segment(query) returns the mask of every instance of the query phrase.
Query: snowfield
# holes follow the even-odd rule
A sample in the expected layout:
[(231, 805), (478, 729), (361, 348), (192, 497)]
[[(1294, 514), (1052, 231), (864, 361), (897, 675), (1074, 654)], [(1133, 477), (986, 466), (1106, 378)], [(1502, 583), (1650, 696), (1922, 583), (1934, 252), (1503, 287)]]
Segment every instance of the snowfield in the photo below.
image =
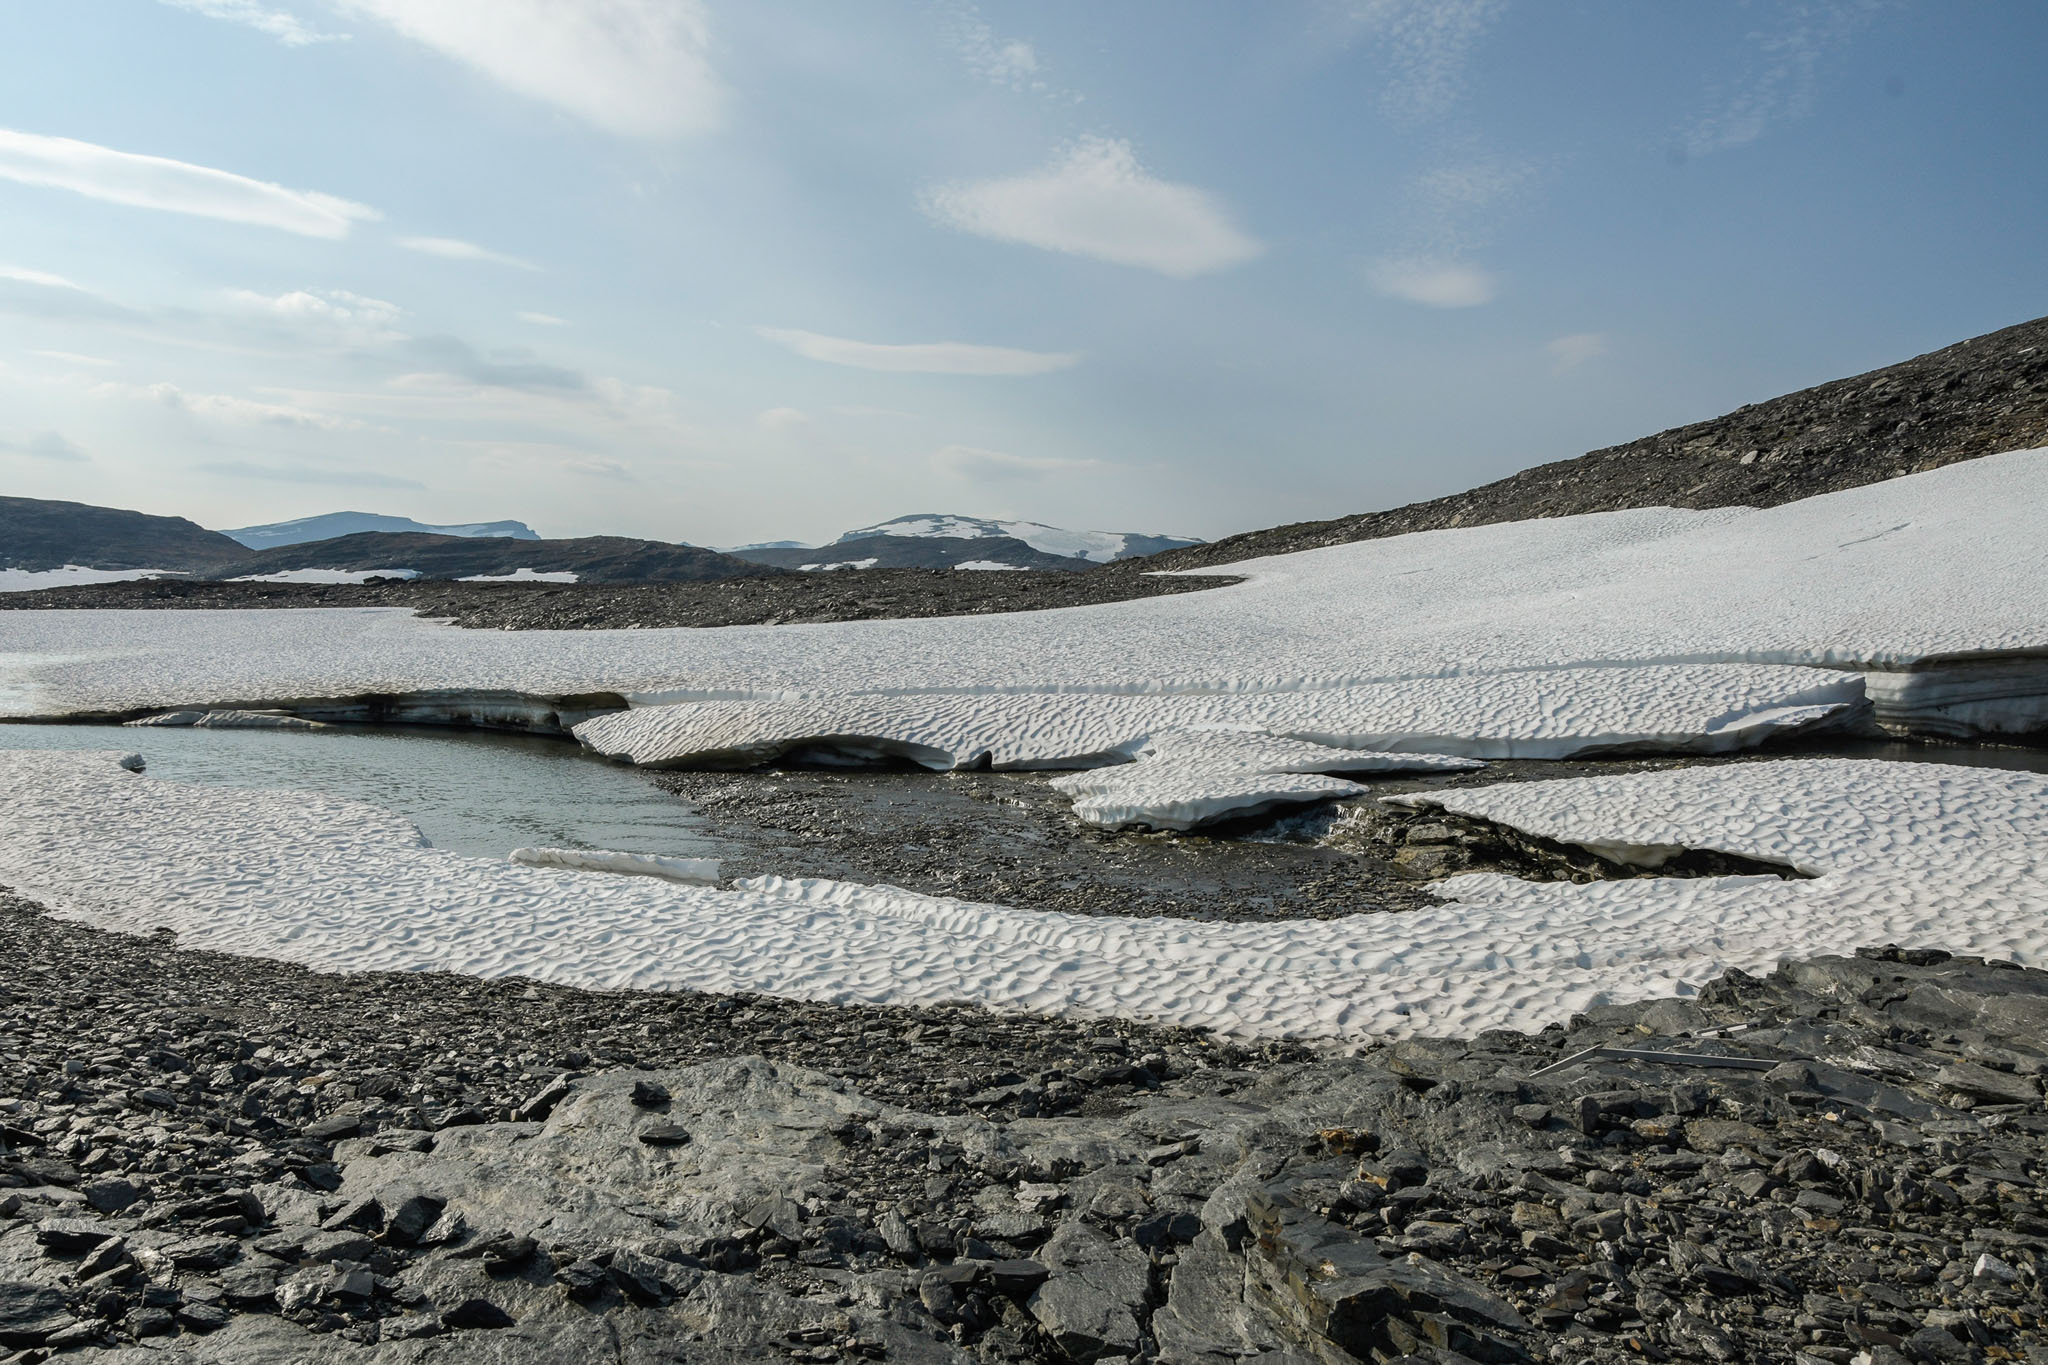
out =
[(1435, 793), (1425, 799), (1551, 838), (1594, 842), (1653, 860), (1668, 847), (1708, 847), (1800, 867), (1814, 880), (1751, 877), (1533, 884), (1491, 874), (1449, 880), (1442, 909), (1272, 924), (1222, 924), (1040, 913), (926, 897), (886, 887), (759, 879), (720, 890), (597, 871), (534, 867), (431, 849), (406, 820), (369, 805), (321, 795), (188, 786), (122, 770), (117, 753), (0, 752), (0, 880), (66, 916), (130, 933), (172, 928), (185, 946), (289, 960), (326, 970), (445, 970), (606, 987), (755, 991), (828, 1002), (913, 1003), (953, 1000), (1079, 1016), (1134, 1016), (1252, 1035), (1328, 1038), (1539, 1027), (1599, 1003), (1685, 992), (1729, 967), (1764, 971), (1780, 957), (1892, 941), (2043, 963), (2048, 941), (2048, 777), (1950, 766), (1835, 760), (1778, 761)]
[(163, 577), (185, 577), (184, 571), (161, 569), (98, 569), (75, 565), (66, 565), (60, 569), (40, 570), (0, 568), (0, 592), (20, 592), (67, 586), (99, 584)]

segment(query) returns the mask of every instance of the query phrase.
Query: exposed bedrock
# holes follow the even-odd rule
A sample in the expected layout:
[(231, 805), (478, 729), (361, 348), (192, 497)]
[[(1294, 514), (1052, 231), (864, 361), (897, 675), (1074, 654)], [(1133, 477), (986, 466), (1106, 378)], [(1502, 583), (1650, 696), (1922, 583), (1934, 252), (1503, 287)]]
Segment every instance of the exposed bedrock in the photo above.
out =
[[(2039, 1358), (2048, 1231), (2041, 1190), (2048, 1173), (2048, 974), (1923, 949), (1790, 961), (1765, 978), (1730, 972), (1689, 998), (1595, 1008), (1543, 1033), (1409, 1040), (1361, 1056), (1189, 1068), (1119, 1052), (966, 1094), (946, 1112), (880, 1100), (831, 1072), (747, 1054), (669, 1068), (533, 1076), (493, 1114), (406, 1107), (404, 1085), (433, 1071), (433, 1045), (399, 1039), (366, 1067), (349, 1049), (298, 1050), (138, 1006), (148, 1045), (66, 1065), (60, 1012), (33, 998), (5, 1002), (21, 1058), (0, 1114), (0, 1343), (82, 1362), (397, 1365), (465, 1362), (851, 1360), (1313, 1365), (1680, 1361), (1917, 1365)], [(1072, 1103), (1113, 1070), (1115, 1102)], [(845, 1010), (849, 1038), (874, 1020)]]

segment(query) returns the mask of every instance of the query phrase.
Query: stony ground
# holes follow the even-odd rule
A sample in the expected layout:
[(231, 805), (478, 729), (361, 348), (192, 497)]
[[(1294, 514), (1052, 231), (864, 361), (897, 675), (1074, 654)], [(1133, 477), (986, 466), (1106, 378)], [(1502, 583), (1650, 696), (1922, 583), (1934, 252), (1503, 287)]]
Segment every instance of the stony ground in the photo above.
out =
[(0, 594), (0, 609), (403, 607), (466, 627), (484, 629), (608, 629), (783, 624), (981, 614), (1097, 604), (1210, 588), (1234, 581), (1226, 577), (1176, 578), (1128, 574), (882, 569), (805, 574), (780, 574), (702, 582), (630, 584), (561, 584), (386, 581), (339, 585), (147, 580)]
[[(14, 899), (0, 906), (0, 1326), (0, 1359), (133, 1361), (1038, 1360), (1286, 1363), (1703, 1360), (1843, 1364), (2048, 1359), (2040, 1277), (2048, 1252), (2047, 973), (1896, 949), (1789, 965), (1767, 980), (1732, 974), (1691, 999), (1604, 1009), (1539, 1034), (1407, 1042), (1352, 1058), (1316, 1057), (1281, 1044), (1246, 1050), (1186, 1031), (1015, 1018), (964, 1009), (880, 1010), (674, 994), (602, 993), (427, 975), (331, 977), (65, 925)], [(1546, 1069), (1594, 1046), (1724, 1058), (1717, 1066), (1613, 1054)]]

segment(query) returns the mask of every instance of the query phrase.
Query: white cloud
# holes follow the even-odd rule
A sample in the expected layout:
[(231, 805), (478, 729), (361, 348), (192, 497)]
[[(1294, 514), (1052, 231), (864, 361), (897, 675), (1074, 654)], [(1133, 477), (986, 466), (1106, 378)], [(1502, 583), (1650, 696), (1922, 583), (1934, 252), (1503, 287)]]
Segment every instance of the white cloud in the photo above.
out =
[(71, 364), (85, 365), (102, 368), (116, 368), (119, 362), (108, 358), (61, 350), (39, 349), (31, 353), (45, 358)]
[(165, 158), (123, 152), (76, 140), (0, 129), (0, 177), (28, 184), (63, 189), (105, 201), (282, 230), (308, 236), (335, 239), (345, 237), (355, 221), (378, 219), (381, 215), (366, 206), (319, 192), (294, 190), (223, 171)]
[(1030, 41), (999, 38), (972, 0), (959, 0), (944, 13), (952, 44), (969, 70), (981, 80), (1016, 91), (1044, 94), (1064, 94), (1053, 90), (1043, 78), (1037, 53)]
[(1395, 116), (1415, 122), (1439, 116), (1454, 105), (1464, 90), (1466, 68), (1471, 52), (1506, 7), (1506, 0), (1350, 0), (1337, 6), (1345, 42), (1369, 41), (1382, 57), (1387, 75), (1380, 91), (1382, 105)]
[(1081, 358), (1075, 353), (1049, 353), (955, 342), (911, 344), (879, 344), (832, 337), (796, 329), (756, 327), (757, 334), (807, 358), (844, 366), (886, 372), (955, 374), (985, 376), (1021, 376), (1036, 375), (1070, 367)]
[(471, 67), (516, 93), (546, 102), (594, 126), (619, 135), (658, 138), (703, 131), (719, 124), (725, 93), (709, 62), (709, 23), (702, 0), (334, 0), (345, 12), (381, 21), (403, 35)]
[(486, 262), (531, 271), (540, 270), (539, 266), (525, 259), (491, 250), (476, 244), (458, 239), (435, 237), (408, 237), (400, 239), (398, 244), (406, 249), (447, 259)]
[(1599, 333), (1578, 333), (1559, 336), (1545, 343), (1545, 350), (1551, 358), (1554, 373), (1564, 374), (1607, 352), (1608, 346), (1606, 335)]
[(244, 25), (275, 38), (285, 46), (294, 47), (334, 41), (345, 41), (348, 35), (319, 32), (308, 27), (297, 17), (287, 12), (265, 8), (254, 0), (159, 0), (164, 4), (213, 18)]
[(518, 320), (534, 325), (553, 327), (559, 327), (571, 325), (568, 320), (552, 315), (540, 312), (522, 311), (515, 314)]
[(0, 264), (0, 279), (58, 289), (86, 292), (83, 287), (65, 277), (47, 272)]
[(757, 415), (755, 421), (760, 428), (770, 431), (784, 431), (808, 425), (810, 419), (806, 413), (793, 407), (775, 407), (763, 411)]
[(41, 432), (23, 442), (0, 441), (0, 453), (66, 463), (86, 462), (90, 458), (85, 451), (55, 430)]
[(1483, 305), (1495, 297), (1498, 283), (1489, 272), (1471, 264), (1427, 258), (1389, 258), (1375, 262), (1366, 269), (1366, 278), (1373, 288), (1384, 295), (1431, 307), (1459, 308)]
[(295, 429), (338, 431), (363, 429), (364, 422), (323, 413), (292, 405), (269, 403), (227, 395), (191, 392), (168, 382), (141, 386), (110, 383), (98, 385), (93, 391), (94, 397), (119, 396), (154, 402), (166, 408), (209, 422), (241, 426), (263, 425)]
[(1263, 245), (1236, 227), (1223, 204), (1201, 188), (1157, 179), (1141, 166), (1127, 141), (1085, 136), (1045, 169), (1024, 175), (939, 186), (922, 195), (922, 209), (941, 224), (989, 238), (1145, 268), (1183, 279), (1245, 262), (1263, 252)]
[(242, 309), (298, 333), (327, 344), (357, 347), (386, 345), (405, 340), (407, 334), (396, 327), (406, 313), (393, 303), (340, 290), (303, 290), (272, 296), (236, 289), (230, 296)]
[(1680, 150), (1690, 157), (1736, 148), (1757, 141), (1772, 125), (1805, 116), (1811, 109), (1817, 89), (1817, 70), (1822, 58), (1851, 40), (1884, 6), (1883, 0), (1801, 0), (1786, 7), (1773, 27), (1751, 33), (1748, 39), (1754, 49), (1746, 70), (1732, 85), (1711, 93), (1712, 111), (1693, 120), (1680, 134)]
[(932, 455), (932, 463), (940, 472), (969, 481), (988, 482), (1029, 480), (1101, 468), (1097, 460), (1050, 457), (1032, 457), (961, 445), (948, 445)]

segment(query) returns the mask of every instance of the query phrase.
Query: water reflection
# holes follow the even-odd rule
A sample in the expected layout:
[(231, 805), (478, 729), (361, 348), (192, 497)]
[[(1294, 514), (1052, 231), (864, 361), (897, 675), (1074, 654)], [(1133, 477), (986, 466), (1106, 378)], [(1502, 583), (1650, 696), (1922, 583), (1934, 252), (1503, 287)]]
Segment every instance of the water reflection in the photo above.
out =
[(588, 756), (571, 743), (520, 736), (415, 728), (350, 728), (305, 732), (54, 725), (0, 725), (0, 749), (132, 750), (144, 754), (151, 778), (210, 785), (317, 791), (363, 800), (406, 815), (439, 848), (497, 858), (520, 846), (576, 847), (693, 857), (730, 857), (734, 850), (706, 833), (705, 824), (682, 801), (659, 790), (637, 772)]

